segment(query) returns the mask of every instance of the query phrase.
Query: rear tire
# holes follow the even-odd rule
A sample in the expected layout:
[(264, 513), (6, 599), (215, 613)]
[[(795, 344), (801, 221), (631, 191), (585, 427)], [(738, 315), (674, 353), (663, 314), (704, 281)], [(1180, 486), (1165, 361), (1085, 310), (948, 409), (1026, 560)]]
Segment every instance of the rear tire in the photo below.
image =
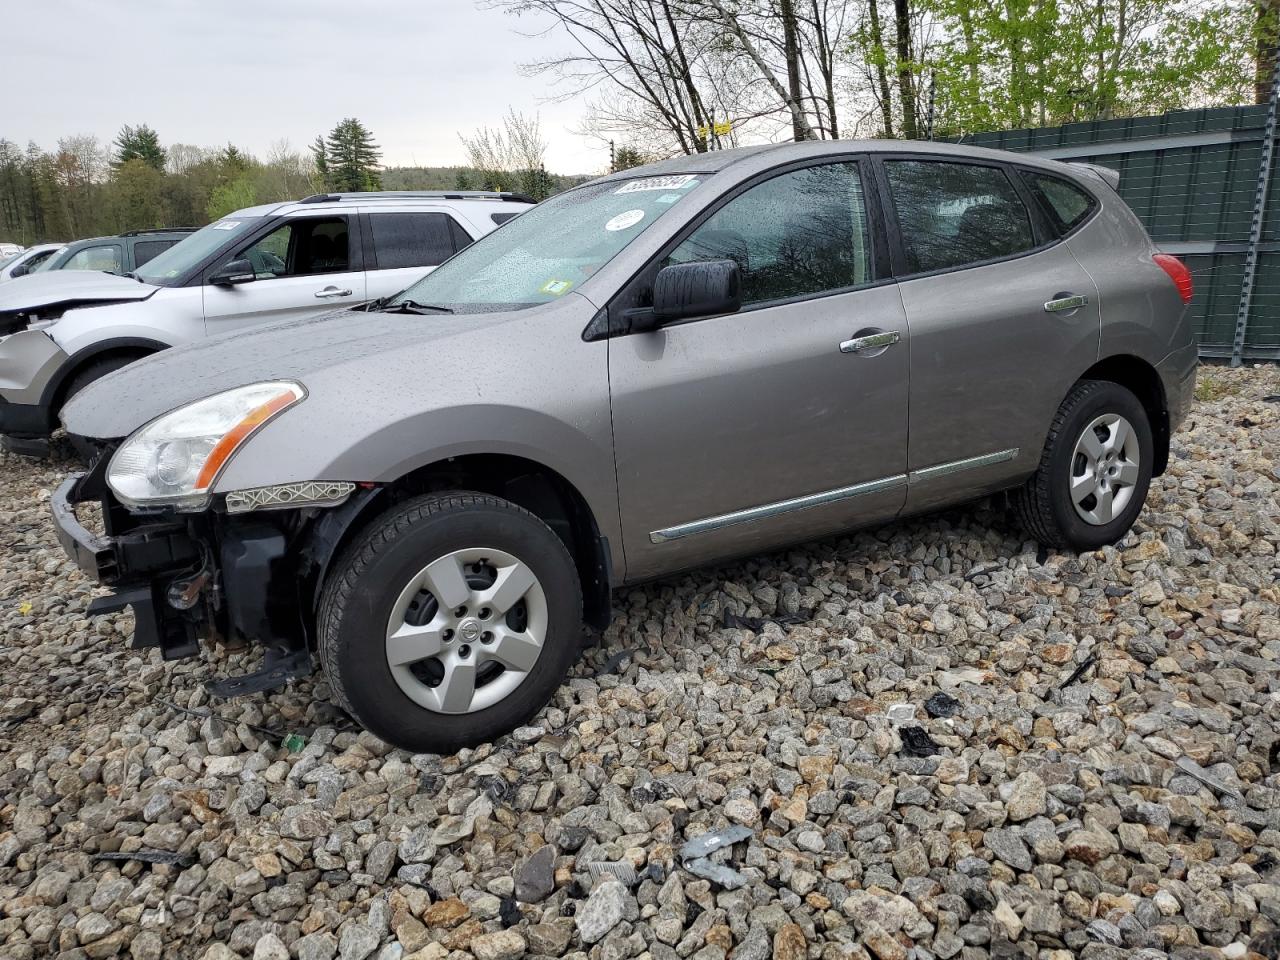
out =
[(1052, 423), (1036, 473), (1012, 497), (1022, 525), (1044, 546), (1088, 551), (1116, 542), (1128, 532), (1141, 510), (1148, 491), (1154, 459), (1152, 430), (1144, 407), (1133, 393), (1112, 381), (1079, 381), (1062, 403)]
[(452, 492), (416, 497), (381, 516), (344, 551), (325, 584), (318, 613), (319, 654), (336, 702), (381, 739), (412, 752), (445, 754), (491, 740), (527, 722), (552, 698), (577, 657), (582, 629), (581, 587), (573, 560), (559, 537), (535, 515), (502, 499), (477, 493)]

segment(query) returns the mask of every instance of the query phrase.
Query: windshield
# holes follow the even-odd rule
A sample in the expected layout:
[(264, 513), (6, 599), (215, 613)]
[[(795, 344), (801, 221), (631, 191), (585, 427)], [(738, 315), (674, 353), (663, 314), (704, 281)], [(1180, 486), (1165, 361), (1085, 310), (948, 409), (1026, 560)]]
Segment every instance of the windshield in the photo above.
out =
[(699, 181), (691, 174), (618, 180), (581, 187), (538, 204), (457, 255), (392, 300), (391, 305), (411, 301), (420, 305), (444, 307), (462, 313), (524, 308), (552, 301), (575, 289), (608, 262), (667, 211), (687, 196)]
[(6, 255), (0, 254), (0, 268), (3, 268), (15, 260), (22, 255), (21, 252), (10, 255)]
[(244, 235), (260, 223), (262, 218), (256, 217), (229, 217), (215, 222), (204, 227), (162, 252), (135, 271), (134, 276), (147, 283), (168, 286), (175, 285), (181, 276), (226, 244)]

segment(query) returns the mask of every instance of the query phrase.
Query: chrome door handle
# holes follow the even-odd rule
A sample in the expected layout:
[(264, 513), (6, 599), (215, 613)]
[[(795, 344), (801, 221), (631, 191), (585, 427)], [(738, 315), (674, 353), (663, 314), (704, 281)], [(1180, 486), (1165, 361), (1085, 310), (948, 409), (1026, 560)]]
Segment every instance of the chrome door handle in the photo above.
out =
[(1087, 296), (1083, 295), (1070, 295), (1051, 300), (1044, 303), (1043, 307), (1046, 312), (1062, 312), (1074, 310), (1087, 305), (1089, 301)]
[(859, 353), (868, 350), (887, 347), (899, 342), (901, 338), (899, 331), (885, 331), (867, 335), (858, 336), (840, 343), (839, 348), (841, 353)]
[(340, 289), (334, 286), (329, 286), (315, 292), (314, 297), (322, 299), (326, 299), (350, 296), (352, 293), (351, 289)]

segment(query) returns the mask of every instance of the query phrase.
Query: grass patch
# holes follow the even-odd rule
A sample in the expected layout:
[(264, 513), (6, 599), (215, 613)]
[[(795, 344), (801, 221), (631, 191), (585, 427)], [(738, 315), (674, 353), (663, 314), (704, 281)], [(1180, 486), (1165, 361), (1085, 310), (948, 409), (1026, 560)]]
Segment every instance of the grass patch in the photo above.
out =
[(1196, 400), (1204, 402), (1213, 402), (1228, 396), (1233, 396), (1239, 393), (1239, 386), (1225, 381), (1202, 369), (1199, 375), (1194, 392)]

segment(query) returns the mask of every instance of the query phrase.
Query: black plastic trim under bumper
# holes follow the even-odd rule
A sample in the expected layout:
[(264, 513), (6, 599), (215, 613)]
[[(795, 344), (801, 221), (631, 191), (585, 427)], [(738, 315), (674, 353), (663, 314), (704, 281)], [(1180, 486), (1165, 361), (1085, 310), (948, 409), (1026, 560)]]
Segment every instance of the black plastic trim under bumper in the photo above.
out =
[(16, 404), (0, 398), (0, 434), (11, 435), (17, 437), (48, 437), (54, 426), (53, 410), (49, 404)]

